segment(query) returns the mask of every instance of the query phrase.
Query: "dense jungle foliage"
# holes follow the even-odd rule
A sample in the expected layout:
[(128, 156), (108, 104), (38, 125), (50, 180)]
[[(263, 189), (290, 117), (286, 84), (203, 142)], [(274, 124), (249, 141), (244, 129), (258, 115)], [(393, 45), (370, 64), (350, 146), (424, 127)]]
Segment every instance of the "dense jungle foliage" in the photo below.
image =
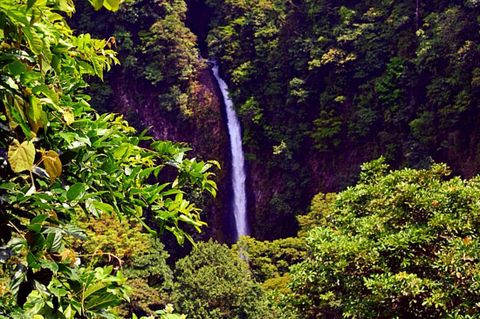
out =
[[(480, 75), (480, 3), (474, 0), (454, 1), (205, 0), (124, 0), (1, 0), (0, 13), (0, 318), (67, 319), (126, 318), (201, 319), (434, 318), (480, 318), (480, 178), (474, 176), (480, 166), (477, 128)], [(212, 116), (209, 96), (198, 94), (208, 86), (200, 75), (207, 66), (198, 54), (208, 52), (210, 56), (220, 62), (242, 121), (252, 180), (266, 189), (250, 189), (250, 200), (263, 199), (250, 205), (252, 226), (259, 238), (278, 238), (268, 241), (244, 237), (230, 247), (213, 239), (195, 242), (195, 233), (206, 229), (205, 216), (209, 213), (208, 199), (229, 186), (215, 184), (216, 160), (199, 161), (187, 146), (148, 136), (164, 137), (164, 117), (177, 122), (186, 137), (193, 123), (209, 126)], [(179, 259), (185, 249), (166, 243), (162, 233), (169, 233), (180, 245), (191, 242), (191, 252)], [(328, 169), (337, 180), (326, 186), (317, 170)], [(366, 158), (373, 159), (346, 172), (341, 167)], [(204, 150), (213, 148), (213, 136), (201, 136)], [(335, 189), (336, 193), (318, 193), (318, 189)], [(140, 133), (124, 117), (110, 111), (123, 112)], [(206, 14), (203, 21), (192, 8)], [(452, 168), (433, 160), (449, 161)]]
[(85, 2), (79, 2), (79, 11), (73, 18), (72, 22), (76, 29), (104, 38), (110, 38), (114, 43), (121, 65), (105, 76), (105, 81), (101, 82), (95, 81), (91, 90), (93, 97), (92, 104), (102, 109), (119, 111), (120, 106), (110, 105), (114, 100), (113, 94), (120, 92), (135, 100), (136, 105), (155, 105), (150, 108), (150, 118), (144, 119), (137, 118), (134, 108), (125, 110), (135, 124), (143, 127), (147, 125), (156, 126), (154, 122), (157, 113), (168, 114), (176, 118), (179, 124), (193, 116), (196, 101), (194, 96), (198, 86), (196, 74), (205, 64), (199, 59), (195, 36), (185, 25), (187, 7), (185, 1), (156, 1), (136, 0), (125, 2), (116, 13), (95, 10)]
[[(212, 11), (211, 30), (207, 39), (210, 55), (219, 59), (229, 82), (231, 95), (241, 116), (244, 127), (244, 140), (252, 165), (267, 165), (264, 180), (273, 180), (280, 175), (284, 179), (269, 196), (270, 200), (266, 205), (257, 205), (255, 215), (258, 225), (271, 225), (266, 233), (288, 233), (291, 229), (286, 226), (276, 227), (283, 220), (293, 220), (293, 216), (304, 209), (312, 190), (337, 191), (355, 181), (350, 165), (358, 167), (360, 163), (383, 155), (396, 166), (427, 167), (433, 160), (450, 162), (456, 173), (473, 177), (479, 170), (479, 134), (476, 123), (479, 117), (480, 49), (479, 4), (476, 0), (438, 1), (347, 1), (311, 0), (293, 1), (271, 0), (254, 1), (206, 0)], [(332, 171), (323, 173), (323, 167)]]
[[(74, 35), (65, 19), (75, 11), (72, 1), (21, 1), (11, 0), (0, 3), (0, 98), (2, 105), (0, 112), (0, 141), (2, 170), (0, 176), (0, 318), (115, 318), (117, 311), (111, 308), (128, 299), (128, 286), (122, 272), (112, 264), (95, 262), (97, 258), (119, 259), (111, 247), (116, 238), (109, 235), (106, 251), (99, 242), (95, 249), (87, 245), (84, 254), (73, 245), (73, 239), (87, 239), (82, 223), (111, 214), (120, 219), (126, 219), (154, 233), (143, 221), (144, 214), (148, 213), (159, 231), (166, 230), (174, 234), (180, 243), (191, 236), (182, 229), (182, 225), (189, 225), (199, 230), (204, 224), (200, 219), (200, 211), (194, 204), (201, 191), (207, 191), (215, 196), (216, 188), (209, 171), (212, 164), (185, 158), (188, 149), (170, 142), (154, 141), (143, 133), (139, 134), (120, 116), (108, 113), (99, 115), (88, 104), (90, 97), (84, 93), (86, 76), (103, 77), (103, 71), (118, 61), (111, 49), (112, 41), (94, 39), (88, 34)], [(97, 9), (104, 7), (110, 10), (118, 9), (118, 1), (95, 1), (91, 3)], [(171, 180), (161, 180), (158, 175), (168, 165), (175, 172)], [(132, 262), (130, 271), (135, 273), (137, 265)]]
[[(383, 155), (397, 167), (427, 167), (433, 161), (448, 162), (456, 173), (469, 178), (480, 168), (479, 135), (475, 122), (478, 117), (479, 41), (478, 2), (470, 0), (424, 2), (420, 1), (258, 1), (192, 0), (186, 1), (176, 0), (152, 1), (129, 1), (115, 14), (94, 11), (83, 3), (73, 21), (76, 28), (106, 38), (113, 38), (122, 64), (105, 77), (105, 82), (92, 84), (93, 106), (122, 112), (138, 127), (153, 126), (154, 134), (166, 131), (165, 118), (173, 119), (182, 130), (169, 134), (173, 139), (190, 140), (182, 132), (193, 128), (184, 125), (197, 118), (199, 126), (215, 117), (211, 112), (203, 112), (197, 95), (206, 85), (199, 75), (206, 64), (199, 59), (199, 47), (208, 47), (208, 56), (219, 61), (243, 125), (244, 143), (247, 153), (251, 190), (250, 207), (254, 234), (260, 238), (277, 238), (296, 233), (295, 215), (306, 210), (311, 197), (319, 191), (338, 191), (355, 182), (360, 164)], [(203, 138), (194, 143), (193, 149), (213, 149), (213, 139)], [(200, 44), (186, 25), (198, 33)]]
[[(122, 113), (132, 126), (140, 130), (149, 127), (149, 133), (156, 138), (188, 143), (188, 147), (192, 148), (196, 158), (207, 160), (214, 159), (224, 167), (228, 151), (223, 147), (227, 140), (226, 134), (222, 135), (222, 122), (219, 102), (214, 95), (215, 87), (205, 84), (205, 77), (208, 77), (208, 65), (199, 56), (195, 35), (185, 25), (187, 6), (183, 0), (161, 1), (130, 0), (123, 3), (119, 10), (113, 13), (103, 10), (96, 11), (88, 3), (79, 1), (76, 12), (70, 20), (73, 29), (109, 40), (121, 64), (112, 66), (111, 71), (104, 75), (103, 80), (89, 78), (89, 87), (87, 92), (92, 96), (91, 104), (96, 110)], [(222, 236), (224, 215), (218, 213), (227, 194), (223, 191), (216, 201), (206, 198), (197, 204), (206, 211), (205, 219), (211, 226), (201, 237), (206, 238), (213, 235)], [(222, 184), (226, 171), (217, 171), (217, 181)]]
[(318, 194), (312, 201), (309, 213), (298, 218), (301, 229), (297, 236), (273, 241), (260, 241), (246, 236), (230, 248), (212, 241), (196, 245), (190, 254), (176, 263), (171, 273), (161, 262), (158, 272), (165, 281), (162, 288), (156, 287), (157, 294), (163, 295), (146, 301), (143, 306), (155, 308), (155, 303), (173, 302), (177, 309), (191, 318), (281, 318), (285, 319), (316, 318), (477, 318), (479, 312), (480, 240), (480, 185), (478, 177), (466, 180), (451, 176), (451, 171), (445, 164), (434, 164), (428, 169), (405, 169), (393, 171), (382, 158), (363, 165), (357, 184), (337, 194)]

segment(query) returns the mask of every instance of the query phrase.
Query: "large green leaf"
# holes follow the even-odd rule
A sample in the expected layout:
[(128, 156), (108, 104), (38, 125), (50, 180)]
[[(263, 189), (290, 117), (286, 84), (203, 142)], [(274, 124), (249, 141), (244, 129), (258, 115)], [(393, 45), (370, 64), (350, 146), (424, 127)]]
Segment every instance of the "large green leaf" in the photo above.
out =
[(106, 213), (114, 213), (115, 211), (112, 205), (105, 203), (97, 201), (93, 201), (92, 203), (95, 208)]
[(8, 68), (10, 72), (13, 76), (17, 76), (25, 72), (26, 72), (26, 67), (24, 64), (17, 60), (15, 60), (15, 61), (9, 64), (8, 67)]
[(78, 200), (85, 194), (86, 187), (85, 189), (85, 184), (81, 183), (76, 183), (69, 188), (66, 195), (67, 195), (67, 199), (71, 201)]
[(29, 123), (33, 132), (38, 132), (38, 130), (46, 125), (48, 121), (46, 113), (43, 110), (41, 102), (38, 98), (32, 95), (31, 95), (29, 101), (30, 99), (30, 103), (28, 105), (28, 110), (27, 114)]
[(28, 225), (28, 229), (35, 232), (40, 232), (43, 223), (48, 217), (48, 215), (44, 214), (34, 217), (30, 222), (30, 225)]

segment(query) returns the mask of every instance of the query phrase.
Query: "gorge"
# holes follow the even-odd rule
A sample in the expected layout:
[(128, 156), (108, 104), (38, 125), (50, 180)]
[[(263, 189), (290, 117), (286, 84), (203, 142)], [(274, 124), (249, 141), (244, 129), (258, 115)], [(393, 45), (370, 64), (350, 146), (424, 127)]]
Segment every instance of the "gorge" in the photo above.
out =
[[(298, 229), (296, 216), (306, 212), (312, 197), (319, 192), (337, 192), (356, 182), (360, 164), (383, 155), (396, 168), (408, 166), (418, 168), (428, 167), (432, 161), (448, 162), (456, 173), (469, 178), (480, 166), (478, 127), (474, 123), (479, 116), (474, 106), (478, 92), (478, 71), (472, 62), (479, 58), (473, 44), (477, 40), (474, 32), (461, 32), (477, 28), (470, 13), (459, 7), (446, 10), (444, 3), (428, 8), (420, 2), (420, 26), (429, 15), (430, 22), (421, 27), (427, 32), (421, 37), (416, 35), (415, 21), (408, 19), (416, 9), (416, 4), (392, 4), (374, 9), (362, 2), (348, 8), (332, 3), (320, 6), (308, 0), (296, 6), (255, 3), (189, 0), (156, 6), (144, 0), (129, 5), (113, 18), (100, 12), (81, 13), (97, 24), (79, 28), (101, 37), (115, 36), (122, 65), (113, 70), (98, 87), (94, 105), (108, 105), (110, 110), (123, 113), (140, 129), (151, 127), (155, 137), (188, 143), (197, 157), (204, 159), (213, 158), (220, 162), (222, 169), (218, 174), (219, 194), (218, 199), (204, 204), (204, 218), (210, 225), (201, 238), (212, 237), (224, 242), (234, 242), (234, 224), (227, 215), (231, 207), (232, 190), (229, 139), (221, 104), (223, 97), (210, 70), (199, 59), (200, 54), (217, 60), (222, 69), (222, 77), (227, 84), (241, 124), (246, 164), (246, 184), (250, 231), (256, 239), (273, 239), (295, 235)], [(442, 24), (446, 29), (441, 32), (434, 29)], [(463, 21), (458, 27), (452, 23), (455, 19)], [(433, 44), (431, 52), (425, 49)]]
[(1, 0), (0, 5), (0, 319), (98, 319), (206, 319), (477, 318), (480, 313), (480, 8), (479, 0), (397, 1), (239, 0)]

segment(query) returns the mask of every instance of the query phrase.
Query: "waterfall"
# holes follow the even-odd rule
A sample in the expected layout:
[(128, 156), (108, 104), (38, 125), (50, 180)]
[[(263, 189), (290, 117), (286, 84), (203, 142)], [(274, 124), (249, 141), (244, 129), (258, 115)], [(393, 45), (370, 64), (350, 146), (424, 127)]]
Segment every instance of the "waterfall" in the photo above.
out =
[(236, 234), (236, 239), (244, 235), (248, 235), (249, 233), (247, 218), (247, 203), (245, 183), (246, 179), (244, 154), (243, 151), (241, 129), (240, 123), (236, 113), (233, 107), (233, 103), (228, 94), (228, 87), (224, 80), (219, 76), (219, 66), (214, 60), (212, 69), (222, 94), (226, 110), (228, 131), (230, 139), (230, 146), (232, 159), (231, 164), (231, 180), (233, 188), (233, 198), (232, 203), (235, 222)]

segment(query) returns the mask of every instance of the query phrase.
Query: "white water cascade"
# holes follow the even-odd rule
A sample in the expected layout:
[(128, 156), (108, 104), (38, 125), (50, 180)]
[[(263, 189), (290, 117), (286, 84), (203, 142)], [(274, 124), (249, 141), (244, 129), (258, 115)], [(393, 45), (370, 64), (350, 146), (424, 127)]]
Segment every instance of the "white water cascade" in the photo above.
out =
[(249, 234), (247, 215), (247, 202), (245, 182), (246, 181), (245, 164), (242, 142), (241, 127), (236, 113), (233, 107), (233, 103), (228, 94), (228, 87), (224, 80), (219, 76), (219, 66), (214, 60), (212, 69), (221, 91), (226, 109), (228, 132), (229, 132), (232, 161), (231, 170), (231, 179), (233, 187), (233, 209), (236, 231), (236, 240), (241, 236)]

